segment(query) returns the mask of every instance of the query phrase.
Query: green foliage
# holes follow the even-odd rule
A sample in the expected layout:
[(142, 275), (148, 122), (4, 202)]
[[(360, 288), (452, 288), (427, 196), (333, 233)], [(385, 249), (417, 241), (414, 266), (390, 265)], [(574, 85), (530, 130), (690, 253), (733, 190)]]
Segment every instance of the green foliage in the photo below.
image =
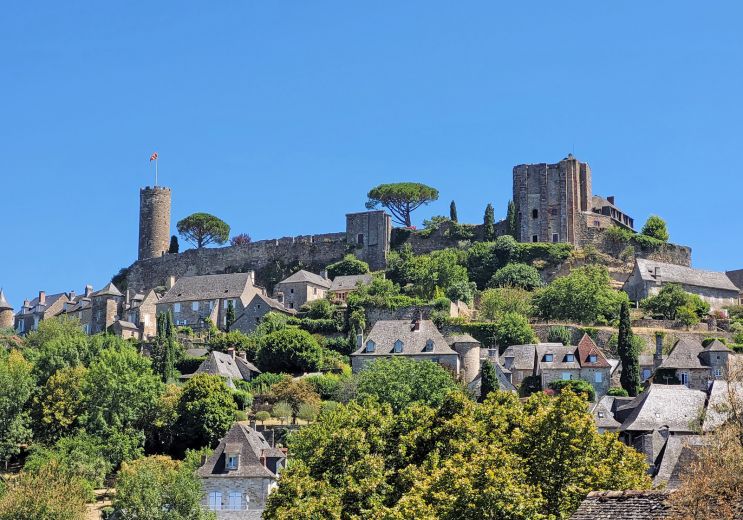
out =
[(254, 399), (252, 394), (244, 390), (238, 389), (233, 390), (232, 396), (239, 410), (244, 411), (249, 410), (253, 403)]
[(626, 300), (621, 303), (618, 339), (617, 347), (621, 362), (622, 370), (620, 380), (622, 387), (627, 391), (630, 396), (635, 396), (641, 391), (641, 380), (639, 362), (639, 352), (632, 340), (633, 334), (631, 328), (631, 323), (629, 309), (629, 304)]
[(322, 366), (325, 351), (314, 337), (309, 333), (303, 330), (287, 328), (268, 334), (261, 339), (256, 361), (260, 371), (293, 373), (312, 372), (319, 370)]
[(261, 423), (261, 424), (265, 424), (265, 421), (269, 420), (271, 418), (271, 414), (269, 412), (265, 411), (260, 411), (255, 414), (255, 420)]
[(26, 405), (30, 399), (35, 387), (33, 378), (31, 374), (32, 369), (31, 365), (18, 350), (7, 352), (0, 349), (0, 462), (7, 462), (11, 457), (20, 453), (20, 444), (29, 441), (31, 437), (30, 420)]
[(341, 260), (327, 266), (328, 276), (332, 279), (338, 276), (357, 275), (370, 273), (369, 264), (358, 259), (353, 254), (348, 254)]
[(291, 379), (290, 375), (286, 374), (266, 372), (263, 372), (246, 384), (247, 384), (246, 390), (256, 395), (262, 395), (267, 394), (272, 386), (286, 379)]
[(317, 404), (305, 403), (301, 403), (298, 408), (296, 414), (297, 418), (303, 420), (307, 422), (311, 422), (315, 420), (319, 413), (319, 407)]
[(482, 362), (481, 375), (481, 385), (479, 401), (483, 403), (490, 393), (499, 390), (499, 384), (495, 366), (487, 359)]
[(581, 379), (574, 380), (554, 380), (549, 383), (549, 388), (559, 393), (561, 393), (565, 388), (569, 388), (574, 394), (582, 396), (591, 402), (594, 402), (596, 395), (595, 390), (589, 382)]
[(494, 223), (495, 225), (494, 210), (492, 204), (488, 203), (485, 210), (483, 222), (483, 237), (485, 241), (492, 241), (495, 237), (495, 230)]
[(455, 201), (453, 199), (450, 204), (450, 220), (453, 222), (458, 222), (457, 210)]
[(271, 415), (276, 418), (281, 420), (281, 422), (288, 422), (288, 420), (293, 414), (293, 410), (292, 406), (288, 402), (280, 401), (273, 406), (271, 411)]
[(305, 379), (285, 379), (272, 386), (269, 395), (275, 401), (288, 403), (292, 408), (292, 414), (295, 418), (302, 404), (310, 404), (314, 406), (319, 406), (320, 402), (320, 398), (313, 385)]
[[(208, 344), (209, 349), (227, 353), (228, 348), (234, 348), (236, 352), (245, 352), (248, 360), (254, 361), (256, 357), (259, 343), (256, 337), (247, 335), (238, 330), (233, 330), (228, 332), (216, 334), (209, 339)], [(263, 325), (263, 330), (271, 328), (276, 324), (272, 322), (274, 316), (284, 316), (282, 315), (269, 313), (264, 318), (259, 328)], [(282, 324), (287, 321), (282, 319)]]
[(299, 327), (301, 329), (311, 333), (324, 334), (330, 334), (340, 332), (343, 330), (343, 321), (334, 318), (330, 319), (316, 319), (291, 317), (287, 320), (287, 324)]
[(680, 284), (670, 283), (663, 285), (657, 295), (649, 297), (641, 301), (640, 305), (644, 310), (662, 318), (670, 320), (674, 320), (679, 319), (679, 311), (683, 308), (687, 308), (683, 311), (686, 316), (696, 315), (696, 321), (690, 324), (696, 323), (703, 317), (707, 315), (710, 308), (709, 304), (696, 295), (686, 292)]
[(202, 248), (210, 243), (223, 244), (229, 240), (230, 226), (219, 218), (207, 213), (195, 213), (177, 222), (177, 227), (178, 233), (198, 248)]
[(178, 254), (179, 252), (179, 244), (178, 239), (176, 235), (172, 235), (170, 241), (168, 252), (170, 254)]
[(510, 236), (517, 238), (517, 214), (515, 204), (513, 200), (509, 200), (507, 210), (507, 214), (506, 218), (507, 224), (507, 231)]
[(430, 236), (433, 232), (439, 229), (442, 224), (451, 222), (451, 220), (444, 216), (438, 215), (432, 217), (429, 219), (424, 219), (423, 224), (424, 230), (417, 231), (417, 235), (426, 237)]
[(39, 384), (43, 385), (56, 371), (65, 368), (88, 364), (96, 355), (102, 341), (101, 336), (87, 337), (83, 331), (78, 320), (67, 318), (51, 318), (40, 322), (37, 330), (28, 334), (25, 344), (27, 354), (34, 365), (33, 372)]
[(618, 387), (612, 387), (607, 391), (607, 395), (612, 396), (622, 397), (626, 397), (629, 396), (628, 392), (624, 388)]
[[(287, 327), (289, 318), (286, 314), (277, 312), (270, 312), (262, 317), (261, 321), (254, 331), (252, 336), (256, 338), (261, 338), (271, 333), (286, 329)], [(258, 342), (256, 347), (260, 348), (260, 342)], [(256, 352), (256, 358), (257, 356), (257, 350)]]
[(403, 183), (382, 184), (372, 189), (368, 193), (367, 209), (373, 209), (381, 206), (389, 210), (396, 222), (406, 227), (411, 227), (411, 213), (416, 209), (438, 199), (439, 195), (438, 190), (420, 183), (402, 182)]
[(70, 433), (78, 426), (78, 418), (82, 410), (83, 396), (82, 385), (87, 369), (81, 366), (60, 369), (52, 375), (40, 389), (38, 395), (34, 398), (33, 415), (33, 426), (35, 438), (52, 444), (61, 437)]
[(524, 289), (508, 287), (486, 290), (481, 294), (480, 301), (479, 314), (482, 319), (487, 320), (496, 320), (506, 313), (517, 313), (525, 316), (529, 316), (533, 314), (532, 298), (532, 294)]
[(324, 400), (331, 399), (335, 395), (339, 388), (342, 380), (336, 374), (324, 374), (322, 375), (314, 375), (306, 377), (305, 379), (313, 388), (316, 393)]
[(186, 375), (194, 373), (198, 368), (207, 358), (207, 356), (203, 356), (201, 357), (186, 357), (178, 362), (175, 366), (176, 370), (181, 374)]
[(403, 291), (407, 294), (425, 300), (429, 300), (439, 297), (442, 291), (446, 297), (453, 301), (460, 300), (468, 303), (472, 301), (475, 286), (470, 282), (466, 268), (460, 264), (460, 258), (461, 252), (451, 249), (435, 251), (427, 255), (413, 255), (408, 249), (404, 249), (400, 254), (391, 254), (388, 264), (388, 278), (403, 287)]
[(336, 314), (334, 305), (327, 299), (324, 298), (311, 301), (302, 306), (301, 311), (303, 313), (303, 317), (315, 320), (333, 320)]
[(341, 405), (322, 413), (317, 422), (290, 436), (289, 445), (293, 462), (282, 474), (278, 489), (271, 494), (263, 517), (267, 520), (298, 518), (360, 519), (364, 518), (469, 520), (482, 519), (537, 520), (551, 518), (568, 518), (589, 491), (601, 489), (647, 489), (650, 485), (643, 456), (619, 441), (614, 434), (598, 434), (585, 400), (566, 390), (554, 399), (538, 393), (523, 403), (510, 393), (492, 392), (482, 405), (457, 392), (451, 393), (435, 408), (414, 404), (395, 414), (388, 405), (371, 401)]
[(393, 281), (379, 277), (374, 277), (370, 284), (361, 286), (355, 291), (349, 294), (347, 300), (348, 309), (351, 311), (367, 307), (372, 307), (390, 309), (392, 310), (404, 307), (423, 304), (424, 302), (419, 298), (406, 295), (400, 293), (400, 289)]
[(229, 332), (232, 325), (235, 322), (236, 318), (234, 305), (231, 299), (228, 302), (228, 306), (226, 312), (225, 318), (226, 320), (225, 329)]
[(511, 345), (530, 344), (536, 340), (536, 334), (525, 317), (519, 314), (513, 313), (506, 313), (497, 320), (495, 338), (496, 344), (502, 349), (506, 348)]
[(651, 215), (647, 220), (641, 231), (641, 235), (643, 235), (666, 243), (669, 239), (669, 235), (666, 223), (663, 219), (655, 215)]
[(632, 240), (635, 235), (634, 232), (626, 228), (618, 226), (611, 226), (604, 231), (604, 236), (614, 243), (621, 244), (628, 244)]
[(551, 343), (561, 343), (566, 346), (571, 344), (572, 339), (572, 335), (571, 330), (564, 326), (555, 326), (549, 328), (548, 333), (548, 337), (547, 341)]
[(541, 380), (540, 376), (531, 375), (524, 377), (518, 391), (520, 397), (527, 397), (538, 392), (542, 392)]
[(214, 513), (206, 511), (201, 505), (203, 490), (200, 482), (194, 473), (197, 466), (192, 457), (181, 462), (160, 455), (148, 457), (124, 464), (118, 474), (115, 499), (113, 504), (115, 518), (123, 520), (204, 520), (216, 518)]
[(169, 312), (165, 313), (160, 313), (157, 318), (157, 336), (152, 346), (151, 357), (153, 371), (160, 376), (163, 382), (175, 381), (176, 377), (176, 363), (183, 358), (183, 350), (177, 339), (177, 331), (173, 321), (172, 314)]
[(187, 448), (214, 447), (218, 441), (229, 429), (232, 425), (235, 412), (237, 408), (232, 392), (227, 386), (224, 378), (215, 375), (197, 374), (184, 385), (177, 407), (178, 420), (176, 429), (178, 436)]
[(524, 289), (530, 291), (542, 286), (542, 281), (539, 272), (533, 266), (521, 263), (510, 263), (496, 271), (488, 284), (489, 287), (515, 287)]
[(384, 403), (388, 404), (397, 412), (415, 402), (419, 402), (435, 406), (441, 403), (446, 393), (456, 387), (453, 377), (447, 370), (440, 365), (429, 361), (416, 361), (402, 357), (394, 357), (387, 359), (380, 359), (371, 363), (357, 375), (357, 395), (360, 400), (366, 397), (373, 397)]
[(568, 275), (555, 280), (545, 288), (538, 291), (533, 300), (537, 315), (545, 319), (560, 319), (583, 323), (610, 323), (618, 318), (620, 303), (628, 298), (625, 294), (612, 289), (608, 272), (604, 266), (591, 265), (579, 268), (573, 271)]
[(699, 317), (694, 308), (690, 305), (685, 305), (677, 309), (676, 313), (676, 317), (677, 321), (683, 325), (688, 328), (696, 324), (700, 321)]

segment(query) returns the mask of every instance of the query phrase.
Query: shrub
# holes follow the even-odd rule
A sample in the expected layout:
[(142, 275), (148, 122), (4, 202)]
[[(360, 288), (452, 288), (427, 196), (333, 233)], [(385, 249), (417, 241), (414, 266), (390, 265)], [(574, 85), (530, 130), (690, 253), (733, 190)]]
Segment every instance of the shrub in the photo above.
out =
[(255, 414), (255, 420), (263, 424), (269, 419), (271, 418), (271, 414), (267, 411), (260, 411)]
[(291, 417), (293, 412), (292, 407), (289, 403), (285, 402), (277, 402), (273, 407), (271, 413), (272, 416), (278, 419), (282, 422), (287, 421)]
[(256, 361), (262, 371), (295, 373), (312, 372), (320, 369), (323, 361), (324, 350), (311, 334), (303, 330), (289, 328), (268, 334), (261, 339)]
[(319, 413), (319, 406), (315, 404), (305, 403), (301, 403), (298, 408), (296, 415), (298, 418), (307, 422), (311, 422), (315, 420)]
[(305, 379), (314, 389), (322, 399), (331, 399), (337, 391), (340, 385), (340, 380), (337, 376), (330, 374), (324, 375), (314, 375), (306, 377)]
[(612, 226), (607, 229), (603, 232), (605, 237), (612, 242), (620, 244), (626, 244), (630, 242), (635, 235), (632, 231), (622, 227), (618, 226)]
[(246, 390), (254, 394), (261, 395), (268, 393), (273, 385), (287, 379), (291, 379), (290, 375), (278, 373), (263, 372), (247, 384)]
[(509, 312), (529, 316), (533, 313), (532, 298), (532, 294), (524, 289), (508, 287), (489, 289), (483, 292), (480, 299), (479, 312), (480, 317), (485, 320), (495, 320), (504, 314)]
[(577, 379), (573, 380), (556, 380), (549, 383), (549, 387), (559, 393), (563, 391), (565, 388), (569, 388), (575, 394), (584, 396), (589, 401), (594, 402), (596, 395), (595, 390), (589, 382), (581, 379)]
[(713, 342), (718, 341), (726, 345), (727, 345), (727, 339), (723, 337), (708, 337), (704, 339), (703, 338), (702, 344), (705, 348)]
[(177, 362), (175, 366), (178, 372), (185, 375), (194, 373), (199, 367), (207, 358), (206, 356), (202, 357), (187, 357)]
[(536, 338), (534, 331), (525, 317), (515, 313), (505, 313), (496, 323), (496, 332), (495, 337), (497, 345), (501, 348), (505, 348), (511, 345), (528, 344), (533, 342)]
[(669, 238), (666, 222), (661, 218), (655, 215), (651, 215), (646, 222), (641, 231), (641, 235), (655, 239), (662, 242), (667, 242)]
[(541, 286), (542, 281), (538, 271), (533, 267), (529, 265), (521, 263), (511, 263), (501, 268), (496, 272), (488, 283), (489, 287), (516, 287), (531, 291)]
[(329, 300), (323, 298), (309, 302), (302, 306), (301, 310), (304, 314), (304, 317), (316, 320), (324, 319), (327, 320), (332, 320), (335, 316), (334, 306), (331, 304)]
[(566, 346), (571, 344), (572, 335), (570, 331), (567, 327), (563, 326), (557, 326), (551, 327), (548, 331), (548, 342), (555, 343), (561, 343)]
[(252, 394), (244, 390), (236, 389), (238, 390), (233, 390), (232, 396), (240, 411), (241, 410), (248, 410), (252, 406), (254, 399)]
[(358, 259), (353, 254), (348, 254), (341, 260), (327, 266), (328, 276), (332, 279), (338, 276), (352, 275), (365, 274), (370, 272), (369, 265), (365, 262)]
[(612, 387), (607, 391), (607, 395), (611, 396), (622, 397), (628, 397), (629, 394), (628, 394), (627, 390), (621, 387)]

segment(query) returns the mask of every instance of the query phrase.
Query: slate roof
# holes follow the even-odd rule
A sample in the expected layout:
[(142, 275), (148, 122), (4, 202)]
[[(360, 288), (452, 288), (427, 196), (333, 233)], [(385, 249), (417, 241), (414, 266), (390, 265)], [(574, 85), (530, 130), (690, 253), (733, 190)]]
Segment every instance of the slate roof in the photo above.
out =
[(667, 385), (653, 384), (634, 399), (631, 405), (633, 409), (622, 423), (621, 431), (654, 431), (666, 427), (672, 432), (693, 432), (704, 408), (706, 397), (706, 393), (696, 390), (692, 390), (683, 385)]
[(711, 352), (723, 352), (732, 353), (733, 351), (729, 349), (726, 345), (719, 340), (715, 339), (715, 340), (708, 344), (707, 347), (704, 347), (704, 351)]
[(660, 366), (663, 369), (702, 369), (709, 368), (702, 365), (699, 355), (704, 349), (701, 343), (691, 339), (685, 338), (678, 341), (674, 348)]
[(233, 359), (232, 355), (217, 351), (212, 351), (207, 358), (203, 361), (194, 374), (201, 374), (203, 373), (222, 376), (234, 380), (247, 380), (251, 379), (251, 373), (260, 374), (260, 371), (251, 363), (237, 356)]
[(157, 303), (161, 304), (188, 301), (224, 299), (229, 298), (237, 298), (241, 296), (247, 287), (252, 286), (252, 274), (248, 273), (239, 273), (185, 277), (178, 279), (175, 283)]
[[(406, 320), (379, 320), (373, 326), (367, 338), (365, 338), (362, 346), (351, 355), (358, 356), (375, 356), (393, 354), (394, 345), (397, 340), (401, 340), (403, 344), (401, 353), (396, 355), (436, 355), (456, 354), (431, 320), (420, 320), (420, 330), (414, 330), (414, 321)], [(369, 341), (373, 341), (375, 345), (375, 352), (366, 352), (366, 346)], [(433, 341), (433, 349), (429, 352), (424, 352), (425, 345), (429, 339)]]
[(571, 517), (571, 520), (663, 520), (671, 518), (670, 508), (666, 501), (670, 494), (668, 491), (615, 491), (591, 492), (583, 501), (579, 507)]
[(246, 307), (249, 307), (255, 304), (255, 303), (262, 302), (270, 308), (275, 310), (289, 314), (296, 314), (296, 310), (286, 308), (282, 303), (277, 300), (261, 294), (256, 294), (249, 303)]
[(185, 350), (185, 355), (188, 357), (203, 357), (208, 355), (209, 354), (209, 350), (205, 348), (191, 348)]
[(373, 279), (373, 274), (363, 274), (361, 275), (356, 275), (338, 276), (333, 279), (330, 289), (331, 292), (336, 291), (342, 291), (351, 290), (357, 287), (357, 285), (370, 285)]
[(124, 295), (117, 289), (113, 283), (109, 282), (106, 286), (99, 290), (91, 294), (91, 297), (98, 296), (114, 296), (119, 297)]
[(655, 487), (664, 486), (668, 489), (677, 489), (680, 485), (683, 470), (688, 467), (693, 460), (697, 451), (704, 445), (704, 438), (699, 435), (682, 435), (678, 436), (669, 436), (664, 447), (661, 460), (658, 471), (652, 480)]
[(614, 400), (614, 396), (604, 396), (597, 402), (592, 411), (592, 414), (597, 427), (614, 431), (619, 430), (621, 424), (614, 417), (612, 411), (612, 407)]
[(129, 329), (139, 330), (138, 326), (128, 321), (122, 320), (117, 320), (117, 322), (122, 328)]
[(720, 427), (728, 420), (731, 410), (731, 404), (736, 402), (739, 407), (743, 407), (743, 382), (737, 381), (730, 382), (723, 380), (714, 380), (711, 388), (706, 412), (702, 428), (703, 432), (710, 432)]
[(13, 308), (7, 301), (5, 297), (4, 293), (2, 289), (0, 289), (0, 310), (13, 310)]
[[(721, 272), (706, 271), (693, 268), (638, 258), (636, 262), (642, 280), (650, 282), (677, 283), (685, 285), (731, 291), (738, 293), (739, 289), (736, 286), (725, 273)], [(656, 266), (659, 270), (659, 278), (655, 278), (655, 270)]]
[[(509, 372), (504, 369), (500, 364), (494, 363), (493, 365), (496, 372), (499, 390), (506, 391), (517, 392), (516, 388), (509, 380), (507, 375)], [(481, 395), (482, 375), (482, 371), (468, 384), (468, 388), (474, 395), (479, 397)]]
[[(504, 363), (504, 366), (509, 370), (534, 370), (534, 362), (536, 345), (532, 344), (525, 345), (516, 345), (510, 346), (506, 349), (501, 357)], [(512, 357), (512, 361), (507, 360)], [(562, 344), (554, 344), (558, 346)]]
[[(560, 369), (572, 369), (579, 370), (581, 367), (579, 363), (575, 346), (564, 346), (561, 344), (538, 344), (536, 347), (538, 364), (541, 370)], [(548, 353), (553, 355), (552, 361), (545, 361), (545, 357)], [(573, 361), (568, 361), (568, 355), (573, 355)]]
[[(30, 301), (30, 311), (24, 314), (32, 314), (36, 312), (42, 312), (55, 304), (58, 300), (62, 298), (69, 299), (68, 293), (58, 293), (56, 294), (46, 295), (45, 300), (45, 304), (43, 308), (39, 308), (39, 300), (38, 296)], [(23, 315), (24, 313), (23, 308), (16, 313), (16, 316)]]
[(469, 334), (461, 334), (457, 335), (447, 336), (446, 339), (449, 345), (453, 345), (457, 343), (481, 343)]
[(310, 283), (327, 289), (331, 287), (332, 283), (331, 281), (316, 274), (305, 270), (301, 270), (279, 282), (279, 284), (290, 283)]
[[(261, 458), (266, 456), (274, 451), (261, 434), (248, 426), (237, 422), (227, 433), (214, 451), (197, 471), (198, 477), (223, 477), (227, 478), (236, 477), (272, 478), (277, 479), (276, 475), (265, 467), (261, 462)], [(225, 451), (229, 444), (232, 453), (238, 452), (239, 458), (238, 467), (235, 471), (226, 469)]]

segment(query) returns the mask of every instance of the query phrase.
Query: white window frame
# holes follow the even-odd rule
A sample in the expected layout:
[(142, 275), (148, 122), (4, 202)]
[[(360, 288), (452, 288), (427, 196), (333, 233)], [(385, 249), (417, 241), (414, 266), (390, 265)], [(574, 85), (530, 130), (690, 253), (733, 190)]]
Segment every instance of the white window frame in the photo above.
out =
[(239, 460), (239, 456), (237, 455), (229, 455), (227, 458), (227, 462), (226, 467), (229, 469), (236, 469), (238, 468)]
[(549, 354), (549, 353), (544, 355), (544, 362), (553, 362), (554, 356), (553, 354)]
[(714, 371), (715, 377), (722, 377), (722, 370), (720, 367), (716, 367)]
[(174, 303), (173, 306), (173, 312), (176, 313), (180, 313), (181, 311), (181, 304), (179, 303)]
[(376, 349), (376, 345), (374, 341), (370, 340), (368, 340), (365, 345), (365, 352), (369, 353), (373, 353)]
[(222, 510), (222, 493), (218, 491), (213, 491), (208, 494), (208, 506), (209, 510), (213, 511), (217, 511)]
[(575, 361), (575, 357), (574, 354), (566, 354), (566, 362), (573, 362)]

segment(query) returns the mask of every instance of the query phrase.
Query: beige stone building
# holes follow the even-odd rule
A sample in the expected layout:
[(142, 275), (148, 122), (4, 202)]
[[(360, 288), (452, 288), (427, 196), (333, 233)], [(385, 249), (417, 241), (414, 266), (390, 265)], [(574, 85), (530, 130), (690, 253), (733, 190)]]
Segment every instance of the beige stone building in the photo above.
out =
[(332, 282), (323, 276), (315, 274), (305, 270), (300, 270), (278, 283), (275, 287), (273, 293), (275, 299), (282, 303), (288, 309), (298, 310), (305, 304), (312, 301), (325, 298), (332, 284)]
[(37, 297), (32, 300), (25, 300), (22, 307), (15, 316), (14, 328), (17, 332), (22, 335), (37, 329), (40, 322), (45, 319), (55, 316), (61, 312), (64, 308), (66, 303), (70, 302), (74, 297), (74, 293), (59, 293), (47, 295), (45, 291), (40, 291)]
[(230, 330), (238, 330), (247, 334), (254, 331), (260, 323), (264, 316), (270, 312), (276, 312), (290, 316), (294, 316), (297, 313), (292, 309), (288, 309), (279, 301), (261, 294), (256, 294), (250, 302), (245, 307), (244, 311), (237, 318), (235, 322), (231, 325)]

